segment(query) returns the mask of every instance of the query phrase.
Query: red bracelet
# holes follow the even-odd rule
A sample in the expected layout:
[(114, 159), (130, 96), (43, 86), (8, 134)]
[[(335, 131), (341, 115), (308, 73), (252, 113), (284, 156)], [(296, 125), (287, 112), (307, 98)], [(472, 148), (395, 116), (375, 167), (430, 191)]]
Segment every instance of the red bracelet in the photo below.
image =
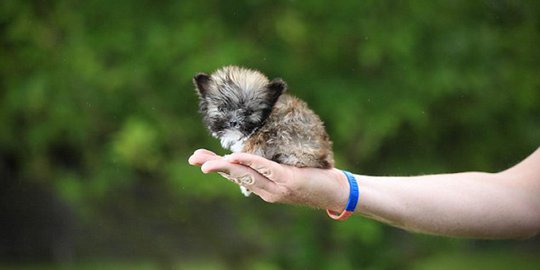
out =
[(335, 211), (329, 210), (328, 209), (326, 210), (329, 217), (335, 220), (344, 221), (348, 219), (353, 213), (354, 212), (346, 211), (346, 210), (340, 213)]

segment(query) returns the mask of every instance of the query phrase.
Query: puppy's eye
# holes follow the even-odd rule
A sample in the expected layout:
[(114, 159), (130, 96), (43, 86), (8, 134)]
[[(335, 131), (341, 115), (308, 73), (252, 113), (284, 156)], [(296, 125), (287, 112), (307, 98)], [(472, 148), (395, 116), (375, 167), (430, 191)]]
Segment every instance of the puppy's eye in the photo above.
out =
[(253, 114), (255, 112), (251, 109), (247, 109), (244, 111), (244, 115), (247, 116), (249, 116)]

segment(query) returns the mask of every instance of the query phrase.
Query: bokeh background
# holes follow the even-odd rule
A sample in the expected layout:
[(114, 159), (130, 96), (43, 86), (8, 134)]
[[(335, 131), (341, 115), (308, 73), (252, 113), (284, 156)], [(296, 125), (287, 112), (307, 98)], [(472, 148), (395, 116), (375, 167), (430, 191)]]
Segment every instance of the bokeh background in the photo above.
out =
[(235, 185), (215, 175), (204, 175), (186, 162), (193, 150), (204, 147), (225, 154), (216, 140), (209, 136), (197, 112), (197, 98), (190, 78), (199, 71), (210, 72), (224, 65), (234, 64), (259, 69), (271, 77), (282, 77), (289, 83), (291, 93), (307, 101), (323, 119), (334, 142), (337, 166), (362, 174), (383, 175), (411, 175), (475, 170), (495, 172), (509, 167), (534, 151), (540, 145), (540, 1), (481, 1), (278, 1), (256, 0), (234, 1), (201, 0), (191, 1), (26, 1), (1, 0), (0, 10), (0, 269), (540, 269), (540, 239), (497, 241), (453, 239), (410, 233), (358, 217), (343, 223), (331, 221), (322, 210), (264, 203), (256, 197), (244, 198)]

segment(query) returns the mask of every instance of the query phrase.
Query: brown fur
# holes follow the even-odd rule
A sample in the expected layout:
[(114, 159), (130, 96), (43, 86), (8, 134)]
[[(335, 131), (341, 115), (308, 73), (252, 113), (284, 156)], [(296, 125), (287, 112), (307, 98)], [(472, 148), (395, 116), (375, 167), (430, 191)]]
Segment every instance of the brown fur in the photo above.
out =
[(300, 167), (332, 168), (334, 165), (332, 149), (332, 144), (325, 130), (322, 122), (316, 114), (308, 108), (306, 103), (299, 99), (287, 94), (283, 94), (278, 100), (265, 124), (246, 141), (242, 152), (257, 154), (280, 163)]

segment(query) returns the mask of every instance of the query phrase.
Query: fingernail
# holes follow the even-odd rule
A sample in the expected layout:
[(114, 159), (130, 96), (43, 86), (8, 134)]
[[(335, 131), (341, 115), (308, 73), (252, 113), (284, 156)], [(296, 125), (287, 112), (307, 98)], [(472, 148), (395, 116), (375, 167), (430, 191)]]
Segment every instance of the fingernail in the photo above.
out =
[(209, 173), (208, 172), (207, 166), (206, 165), (205, 167), (206, 163), (201, 166), (201, 171), (205, 174)]

